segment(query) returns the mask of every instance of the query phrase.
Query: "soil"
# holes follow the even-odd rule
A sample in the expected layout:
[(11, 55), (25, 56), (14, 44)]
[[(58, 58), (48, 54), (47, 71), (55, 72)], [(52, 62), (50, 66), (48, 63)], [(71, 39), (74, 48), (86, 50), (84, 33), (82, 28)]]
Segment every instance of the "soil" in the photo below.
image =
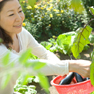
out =
[[(88, 45), (91, 47), (89, 49), (84, 51), (80, 54), (81, 56), (80, 60), (81, 59), (90, 60), (90, 54), (93, 50), (93, 45), (92, 44)], [(44, 88), (40, 88), (42, 87), (38, 84), (36, 83), (33, 84), (36, 86), (36, 89), (38, 93), (36, 94), (48, 94), (42, 89)], [(71, 59), (71, 57), (67, 55), (56, 53), (57, 56), (60, 57), (61, 60)], [(55, 87), (50, 85), (49, 92), (49, 94), (58, 94), (58, 93), (55, 88)], [(57, 76), (53, 75), (51, 76), (47, 76), (47, 77), (49, 81), (49, 83), (50, 83), (52, 79), (56, 77)], [(72, 59), (75, 59), (73, 56)]]

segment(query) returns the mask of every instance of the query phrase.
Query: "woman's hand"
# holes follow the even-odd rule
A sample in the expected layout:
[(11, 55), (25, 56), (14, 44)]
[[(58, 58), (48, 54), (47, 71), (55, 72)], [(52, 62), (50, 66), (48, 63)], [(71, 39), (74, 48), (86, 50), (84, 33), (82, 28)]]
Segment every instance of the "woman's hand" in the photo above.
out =
[(90, 77), (90, 67), (91, 61), (85, 60), (68, 60), (69, 64), (69, 71), (72, 72), (76, 72), (82, 76), (85, 77)]

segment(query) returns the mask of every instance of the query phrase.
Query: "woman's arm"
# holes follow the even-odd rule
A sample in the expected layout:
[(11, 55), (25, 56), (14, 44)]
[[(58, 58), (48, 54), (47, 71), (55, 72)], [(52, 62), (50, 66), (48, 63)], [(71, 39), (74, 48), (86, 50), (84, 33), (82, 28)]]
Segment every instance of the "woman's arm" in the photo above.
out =
[[(39, 62), (43, 62), (46, 63), (46, 66), (36, 71), (44, 73), (46, 75), (62, 75), (67, 74), (70, 70), (70, 72), (73, 71), (78, 73), (85, 77), (88, 77), (89, 73), (89, 69), (91, 62), (86, 60), (64, 60), (57, 63), (57, 62), (53, 60), (54, 61), (49, 60), (45, 60), (42, 59), (38, 60), (29, 60), (29, 63), (35, 62), (35, 63), (39, 61)], [(28, 73), (29, 71), (32, 75), (36, 75), (32, 70), (33, 68), (31, 67), (27, 69), (23, 67), (19, 64), (19, 58), (20, 56), (11, 52), (10, 53), (10, 63), (13, 62), (15, 63), (15, 68), (17, 68), (18, 71), (17, 70), (17, 72), (13, 72), (12, 77), (8, 84), (4, 90), (1, 89), (1, 84), (3, 76), (1, 78), (0, 76), (0, 94), (11, 94), (13, 91), (14, 86), (18, 77), (17, 76), (19, 70), (20, 71), (21, 69), (25, 70), (24, 69), (28, 70)], [(5, 46), (1, 45), (0, 46), (0, 74), (3, 70), (7, 72), (8, 71), (3, 69), (5, 68), (3, 68), (1, 63), (2, 59), (9, 51)], [(9, 70), (13, 71), (13, 69), (9, 68)], [(1, 73), (0, 75), (1, 76)]]
[[(26, 46), (27, 44), (27, 48), (31, 48), (32, 49), (32, 53), (41, 59), (45, 59), (49, 60), (60, 61), (60, 59), (53, 53), (45, 49), (42, 45), (38, 43), (35, 39), (27, 30), (23, 28), (22, 32), (24, 32), (20, 35), (22, 36), (22, 41), (24, 41), (23, 44), (23, 46)], [(26, 45), (24, 45), (25, 42)], [(58, 63), (58, 62), (57, 61), (57, 63)]]
[[(28, 69), (24, 67), (19, 64), (19, 58), (20, 56), (14, 53), (7, 49), (4, 45), (0, 45), (0, 77), (1, 75), (1, 73), (4, 71), (6, 71), (6, 74), (10, 69), (12, 73), (12, 77), (8, 84), (4, 90), (1, 89), (2, 83), (1, 84), (3, 77), (7, 76), (6, 75), (2, 75), (2, 77), (1, 76), (0, 79), (0, 94), (11, 94), (13, 91), (14, 86), (16, 83), (17, 77), (18, 79), (18, 73), (22, 70), (20, 69), (25, 70), (25, 68), (27, 72), (27, 69), (29, 73), (30, 71), (31, 75), (37, 75), (35, 74), (37, 73), (34, 74), (33, 68), (32, 67), (28, 68)], [(68, 63), (64, 62), (66, 63), (60, 63), (62, 62), (58, 63), (55, 61), (48, 60), (44, 60), (40, 59), (41, 60), (29, 60), (31, 64), (33, 61), (35, 63), (39, 61), (40, 62), (46, 63), (46, 66), (41, 69), (37, 70), (36, 72), (41, 72), (45, 74), (46, 75), (63, 75), (68, 73)], [(5, 69), (2, 64), (2, 59), (9, 51), (10, 53), (10, 59), (9, 63), (11, 64), (13, 61), (15, 65), (16, 66), (12, 68), (15, 68), (13, 69), (10, 67)], [(17, 71), (12, 71), (15, 69), (17, 69)]]
[(90, 67), (91, 61), (87, 60), (70, 60), (68, 61), (69, 63), (69, 71), (73, 72), (77, 72), (78, 73), (84, 77), (90, 77)]

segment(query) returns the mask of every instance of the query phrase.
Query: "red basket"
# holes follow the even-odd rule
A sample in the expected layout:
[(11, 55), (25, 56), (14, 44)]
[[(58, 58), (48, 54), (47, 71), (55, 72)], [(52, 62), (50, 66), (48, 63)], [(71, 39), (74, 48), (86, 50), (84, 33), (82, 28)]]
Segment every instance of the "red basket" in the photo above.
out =
[(71, 84), (67, 85), (59, 85), (60, 81), (66, 77), (66, 76), (61, 77), (63, 76), (58, 76), (52, 80), (51, 83), (52, 86), (56, 86), (55, 87), (59, 94), (90, 94), (93, 90), (94, 92), (94, 88), (92, 84), (91, 86), (91, 81), (89, 80), (77, 83), (76, 84), (75, 76), (73, 79)]

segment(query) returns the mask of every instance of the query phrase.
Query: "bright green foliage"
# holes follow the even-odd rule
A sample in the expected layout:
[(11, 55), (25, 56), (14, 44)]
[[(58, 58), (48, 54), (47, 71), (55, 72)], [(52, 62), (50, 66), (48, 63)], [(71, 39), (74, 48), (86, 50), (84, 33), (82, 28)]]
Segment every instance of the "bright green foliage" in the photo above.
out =
[(24, 9), (23, 2), (25, 0), (19, 0), (20, 4), (22, 8), (23, 9)]
[(28, 0), (28, 4), (32, 7), (34, 7), (34, 6), (36, 2), (36, 0)]
[(68, 54), (68, 56), (71, 52), (71, 50), (72, 42), (76, 33), (72, 31), (73, 32), (69, 32), (67, 33), (61, 34), (57, 37), (53, 36), (53, 38), (50, 38), (47, 43), (46, 41), (41, 42), (41, 46), (42, 44), (46, 49), (51, 51), (52, 52), (59, 52), (64, 54)]
[[(38, 3), (34, 5), (34, 8), (32, 8), (29, 4), (28, 6), (28, 2), (23, 3), (23, 7), (24, 7), (23, 11), (25, 14), (25, 18), (24, 23), (26, 24), (25, 26), (23, 25), (39, 42), (42, 40), (47, 40), (47, 39), (52, 37), (53, 35), (58, 36), (58, 35), (66, 32), (75, 31), (77, 28), (82, 26), (87, 23), (88, 19), (87, 14), (85, 11), (83, 14), (80, 14), (76, 12), (72, 9), (69, 9), (68, 5), (70, 0), (66, 1), (68, 0), (61, 0), (61, 2), (56, 2), (59, 0), (51, 0), (45, 1), (43, 0), (43, 2)], [(46, 37), (43, 37), (44, 36)]]
[(90, 7), (90, 11), (92, 14), (93, 16), (94, 14), (94, 7)]
[[(30, 82), (30, 80), (32, 81), (31, 79), (33, 79), (33, 81), (35, 81), (38, 82), (38, 79), (36, 79), (34, 78), (34, 75), (33, 78), (32, 78), (32, 76), (30, 76), (31, 75), (32, 71), (31, 72), (27, 70), (29, 68), (31, 67), (33, 71), (35, 71), (34, 73), (39, 76), (40, 79), (45, 78), (45, 80), (43, 82), (42, 81), (40, 82), (42, 84), (42, 86), (45, 86), (44, 88), (45, 88), (46, 91), (48, 90), (48, 87), (47, 87), (48, 85), (47, 85), (48, 81), (46, 80), (46, 77), (45, 76), (39, 74), (39, 72), (35, 70), (39, 70), (40, 68), (44, 67), (46, 64), (44, 63), (36, 61), (36, 62), (35, 61), (33, 62), (33, 61), (32, 62), (27, 59), (31, 59), (31, 57), (33, 56), (33, 58), (36, 58), (31, 54), (31, 49), (28, 49), (27, 51), (24, 52), (24, 53), (22, 53), (22, 55), (20, 56), (20, 58), (19, 58), (19, 68), (17, 68), (15, 66), (14, 63), (10, 62), (10, 54), (8, 53), (5, 55), (5, 57), (3, 58), (3, 60), (2, 60), (3, 62), (2, 62), (4, 66), (3, 67), (4, 67), (4, 71), (3, 71), (0, 73), (0, 77), (2, 77), (2, 81), (1, 82), (2, 82), (2, 88), (4, 89), (5, 87), (8, 83), (10, 81), (11, 78), (11, 76), (13, 73), (18, 72), (19, 75), (18, 77), (22, 75), (25, 75), (25, 77), (23, 77), (22, 83), (20, 83), (14, 88), (15, 93), (17, 91), (17, 92), (20, 92), (21, 94), (36, 94), (36, 90), (33, 88), (34, 86), (32, 87), (32, 86), (27, 86), (27, 82)], [(47, 86), (45, 86), (45, 83)], [(23, 71), (23, 69), (25, 70)], [(46, 83), (45, 81), (47, 81)], [(6, 66), (6, 65), (8, 65)], [(7, 70), (7, 72), (6, 71)], [(28, 79), (30, 79), (28, 80)], [(31, 79), (30, 78), (31, 78)], [(33, 79), (34, 78), (34, 79)], [(34, 79), (35, 79), (35, 80)]]
[(10, 80), (11, 78), (11, 74), (7, 74), (7, 72), (3, 77), (1, 83), (2, 87), (0, 88), (4, 89)]
[(35, 63), (34, 62), (32, 66), (34, 70), (36, 70), (40, 69), (46, 65), (46, 63), (38, 62)]
[(31, 59), (37, 59), (39, 58), (31, 53)]
[(5, 66), (9, 63), (10, 57), (10, 53), (7, 53), (3, 59), (2, 57), (2, 62), (4, 66), (5, 64)]
[(24, 77), (22, 84), (24, 85), (28, 84), (27, 81), (28, 83), (28, 78), (32, 78), (33, 77), (28, 74), (27, 73)]
[(19, 59), (20, 62), (24, 64), (29, 58), (30, 60), (31, 53), (31, 49), (28, 49), (27, 51), (23, 53)]
[(93, 50), (90, 56), (91, 56), (92, 64), (91, 62), (90, 69), (90, 79), (93, 86), (94, 86), (94, 50)]
[(91, 93), (89, 94), (94, 94), (94, 91)]
[(49, 94), (48, 87), (49, 89), (49, 83), (46, 81), (48, 81), (47, 76), (46, 78), (43, 74), (39, 73), (38, 75), (40, 83), (40, 85), (44, 88), (47, 93), (48, 94)]
[(94, 35), (92, 34), (90, 34), (89, 39), (90, 43), (94, 43)]
[[(34, 89), (37, 88), (33, 85), (31, 85), (27, 86), (27, 84), (32, 82), (32, 81), (36, 82), (33, 80), (37, 78), (35, 76), (31, 76), (27, 74), (28, 75), (24, 75), (20, 77), (19, 78), (17, 81), (15, 86), (14, 89), (15, 92), (20, 92), (22, 94), (36, 94), (38, 92)], [(25, 82), (23, 85), (24, 80)], [(25, 78), (25, 76), (26, 76), (26, 77)]]
[(79, 57), (79, 53), (81, 53), (85, 45), (89, 44), (90, 43), (89, 38), (90, 32), (91, 34), (92, 29), (88, 24), (85, 28), (81, 28), (77, 30), (77, 34), (74, 40), (73, 45), (71, 49), (74, 57), (77, 58)]
[(52, 43), (44, 41), (42, 41), (41, 44), (42, 45), (48, 50), (51, 48), (52, 44)]
[(81, 12), (85, 11), (85, 9), (82, 3), (82, 0), (71, 0), (70, 8), (74, 9), (75, 12), (83, 13)]
[(93, 86), (94, 86), (94, 61), (92, 64), (91, 62), (90, 69), (90, 79)]
[(73, 32), (68, 32), (70, 33), (65, 33), (58, 36), (56, 42), (57, 40), (58, 49), (61, 53), (68, 54), (70, 54), (71, 50), (72, 41), (72, 37), (76, 34)]

